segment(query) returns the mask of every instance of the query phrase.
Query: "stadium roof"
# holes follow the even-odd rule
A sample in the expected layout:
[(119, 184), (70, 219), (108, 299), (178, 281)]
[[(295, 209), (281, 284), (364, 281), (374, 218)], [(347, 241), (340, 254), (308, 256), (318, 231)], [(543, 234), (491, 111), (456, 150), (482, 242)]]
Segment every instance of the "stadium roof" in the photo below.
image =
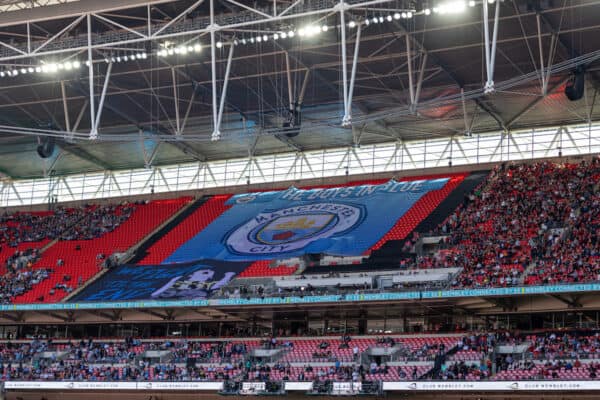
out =
[[(346, 88), (350, 87), (356, 59), (350, 123), (342, 127), (345, 105), (343, 60), (340, 2), (332, 0), (262, 0), (256, 1), (214, 0), (214, 26), (210, 20), (211, 1), (133, 1), (49, 0), (45, 1), (1, 1), (0, 7), (0, 59), (4, 67), (0, 76), (0, 171), (13, 179), (210, 160), (376, 143), (575, 123), (587, 123), (598, 118), (600, 111), (595, 105), (600, 76), (598, 69), (600, 53), (600, 2), (591, 0), (539, 1), (503, 1), (498, 3), (499, 19), (493, 77), (495, 91), (485, 92), (487, 74), (483, 10), (480, 1), (471, 8), (464, 2), (380, 0), (343, 2), (346, 43)], [(585, 96), (573, 103), (564, 96), (564, 87), (577, 66), (586, 67)], [(302, 128), (299, 136), (288, 138), (280, 128), (289, 116), (290, 102), (302, 101)], [(36, 151), (40, 138), (51, 134), (49, 127), (56, 131), (57, 147), (52, 156), (42, 160)], [(211, 140), (214, 129), (230, 54), (231, 66), (224, 101), (220, 140)], [(492, 43), (496, 4), (488, 4), (489, 39)], [(328, 30), (301, 36), (304, 26), (325, 26)], [(76, 63), (54, 72), (35, 72), (65, 62)], [(213, 99), (213, 72), (210, 34), (214, 34), (214, 64), (216, 95)], [(97, 139), (90, 140), (92, 114), (97, 121)], [(273, 35), (295, 31), (295, 37), (273, 39)], [(441, 7), (465, 4), (461, 12)], [(90, 86), (93, 90), (94, 110), (90, 111)], [(92, 79), (85, 61), (92, 57)]]

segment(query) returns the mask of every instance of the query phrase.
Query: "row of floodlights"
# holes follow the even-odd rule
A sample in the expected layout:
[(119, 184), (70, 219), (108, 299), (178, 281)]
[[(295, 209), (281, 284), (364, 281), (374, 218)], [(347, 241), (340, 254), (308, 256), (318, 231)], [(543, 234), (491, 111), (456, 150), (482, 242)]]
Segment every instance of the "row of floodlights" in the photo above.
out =
[[(89, 66), (88, 60), (83, 63), (77, 60), (73, 61), (67, 61), (59, 63), (45, 63), (35, 66), (24, 66), (8, 70), (0, 71), (0, 78), (37, 73), (56, 73), (60, 71), (69, 71), (76, 70), (82, 67), (83, 64)], [(149, 55), (145, 52), (139, 52), (141, 53), (118, 55), (104, 58), (105, 63), (117, 63), (130, 61), (147, 59)]]
[[(321, 33), (329, 31), (332, 27), (325, 25), (320, 26), (310, 25), (296, 30), (282, 31), (269, 34), (264, 34), (248, 38), (234, 39), (232, 45), (244, 45), (296, 37), (313, 37)], [(60, 63), (44, 63), (38, 66), (25, 66), (4, 71), (0, 71), (0, 78), (36, 73), (54, 73), (60, 71), (67, 71), (79, 69), (83, 64), (79, 61), (68, 61)], [(482, 3), (472, 0), (467, 2), (459, 0), (442, 3), (432, 8), (426, 8), (419, 12), (425, 15), (436, 14), (454, 14), (462, 12), (468, 7), (472, 7)], [(391, 14), (368, 17), (361, 21), (351, 21), (346, 24), (352, 29), (360, 25), (368, 26), (372, 24), (378, 24), (411, 18), (417, 13), (413, 11), (404, 11)], [(170, 44), (163, 44), (162, 48), (155, 53), (160, 57), (166, 57), (174, 55), (185, 55), (191, 53), (200, 53), (203, 47), (200, 43), (175, 46)], [(105, 63), (116, 63), (147, 59), (148, 55), (145, 51), (133, 54), (117, 55), (104, 58)], [(217, 41), (215, 45), (219, 49), (223, 47), (223, 42)], [(487, 0), (488, 4), (493, 4), (496, 0)], [(85, 60), (85, 65), (89, 66), (89, 62)]]
[(12, 69), (10, 70), (0, 71), (0, 77), (11, 77), (28, 74), (35, 73), (51, 73), (64, 70), (68, 71), (80, 68), (82, 63), (78, 61), (67, 61), (62, 63), (52, 63), (44, 64), (37, 66), (31, 66)]

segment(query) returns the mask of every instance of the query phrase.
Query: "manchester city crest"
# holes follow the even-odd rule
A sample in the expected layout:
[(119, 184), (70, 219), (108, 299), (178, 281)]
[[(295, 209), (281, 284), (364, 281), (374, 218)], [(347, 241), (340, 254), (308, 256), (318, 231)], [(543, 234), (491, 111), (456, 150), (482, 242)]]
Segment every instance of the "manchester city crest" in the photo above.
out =
[(259, 214), (236, 229), (226, 238), (226, 244), (230, 250), (238, 254), (253, 255), (270, 255), (299, 250), (318, 240), (328, 238), (355, 228), (362, 221), (364, 212), (362, 207), (343, 203), (323, 202), (284, 208), (277, 210), (269, 210)]

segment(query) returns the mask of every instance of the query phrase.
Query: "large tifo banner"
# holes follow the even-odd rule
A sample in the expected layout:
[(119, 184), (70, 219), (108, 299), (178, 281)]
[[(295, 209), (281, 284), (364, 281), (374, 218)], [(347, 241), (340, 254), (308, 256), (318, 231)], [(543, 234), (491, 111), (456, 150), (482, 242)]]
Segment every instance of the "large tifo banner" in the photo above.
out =
[(415, 202), (430, 191), (442, 188), (447, 183), (448, 178), (442, 179), (399, 182), (392, 180), (380, 185), (368, 185), (306, 190), (291, 188), (285, 191), (243, 194), (232, 197), (228, 202), (231, 207), (217, 218), (208, 226), (174, 252), (164, 263), (183, 262), (196, 259), (206, 259), (236, 261), (251, 261), (299, 256), (309, 253), (319, 253), (341, 256), (359, 255), (364, 253), (391, 229), (399, 218), (412, 207)]
[(249, 266), (249, 263), (226, 262), (210, 260), (205, 260), (187, 263), (162, 265), (122, 265), (113, 269), (87, 287), (72, 299), (72, 301), (100, 301), (123, 300), (173, 300), (206, 299), (221, 288), (229, 283), (236, 275)]

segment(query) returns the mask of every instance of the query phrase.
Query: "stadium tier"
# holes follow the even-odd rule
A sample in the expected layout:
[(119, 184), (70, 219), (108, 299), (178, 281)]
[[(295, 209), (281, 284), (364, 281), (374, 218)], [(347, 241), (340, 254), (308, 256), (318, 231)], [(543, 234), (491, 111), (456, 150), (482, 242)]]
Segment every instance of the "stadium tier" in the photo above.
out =
[(313, 397), (364, 396), (394, 400), (600, 400), (600, 37), (600, 0), (0, 0), (0, 400), (207, 400), (225, 396)]
[[(77, 300), (100, 300), (204, 298), (222, 292), (234, 278), (261, 278), (291, 275), (298, 272), (301, 262), (290, 263), (289, 259), (319, 256), (349, 258), (354, 257), (358, 263), (386, 243), (398, 243), (408, 235), (462, 184), (468, 174), (455, 174), (439, 176), (414, 177), (404, 180), (359, 181), (344, 186), (324, 187), (216, 196), (201, 199), (179, 216), (178, 223), (151, 243), (141, 246), (143, 255), (139, 256), (138, 267), (131, 265), (116, 267), (76, 296)], [(144, 280), (135, 279), (136, 272), (143, 272)], [(152, 273), (158, 278), (152, 282)], [(153, 267), (149, 262), (157, 262)]]
[[(149, 299), (166, 300), (292, 294), (323, 294), (359, 290), (398, 290), (506, 287), (531, 284), (576, 283), (595, 281), (599, 272), (600, 248), (598, 237), (600, 198), (597, 185), (600, 164), (597, 160), (575, 164), (540, 163), (497, 166), (491, 173), (417, 177), (400, 181), (368, 181), (339, 186), (226, 195), (208, 196), (193, 201), (189, 198), (112, 206), (92, 206), (43, 214), (17, 214), (5, 217), (4, 252), (7, 277), (2, 295), (5, 302), (56, 302), (81, 286), (86, 286), (72, 298), (78, 301)], [(112, 258), (136, 247), (135, 262), (121, 265)], [(89, 286), (84, 284), (102, 271), (102, 275)], [(36, 232), (43, 226), (50, 227), (47, 233)]]
[[(34, 257), (23, 253), (9, 259), (8, 271), (4, 283), (8, 285), (12, 276), (16, 275), (23, 276), (26, 282), (16, 287), (5, 287), (6, 300), (18, 303), (45, 302), (55, 302), (65, 297), (75, 289), (100, 272), (111, 255), (126, 252), (191, 200), (187, 197), (173, 200), (160, 200), (148, 202), (128, 203), (112, 206), (89, 206), (73, 211), (48, 213), (46, 218), (50, 218), (56, 226), (51, 236), (44, 242), (19, 243), (16, 247), (17, 251), (24, 246), (40, 250), (45, 243), (46, 249), (42, 252), (36, 252)], [(3, 252), (10, 254), (15, 250), (7, 246)], [(25, 230), (36, 229), (36, 224), (30, 224)]]
[(340, 340), (329, 337), (295, 338), (201, 339), (196, 338), (152, 339), (125, 338), (115, 339), (47, 340), (43, 339), (21, 340), (0, 345), (1, 378), (6, 381), (40, 380), (149, 381), (222, 381), (226, 380), (261, 381), (402, 381), (461, 380), (466, 381), (583, 380), (596, 378), (600, 345), (598, 333), (582, 331), (547, 331), (533, 334), (513, 334), (502, 332), (479, 334), (415, 335), (396, 335), (353, 337), (345, 335)]

